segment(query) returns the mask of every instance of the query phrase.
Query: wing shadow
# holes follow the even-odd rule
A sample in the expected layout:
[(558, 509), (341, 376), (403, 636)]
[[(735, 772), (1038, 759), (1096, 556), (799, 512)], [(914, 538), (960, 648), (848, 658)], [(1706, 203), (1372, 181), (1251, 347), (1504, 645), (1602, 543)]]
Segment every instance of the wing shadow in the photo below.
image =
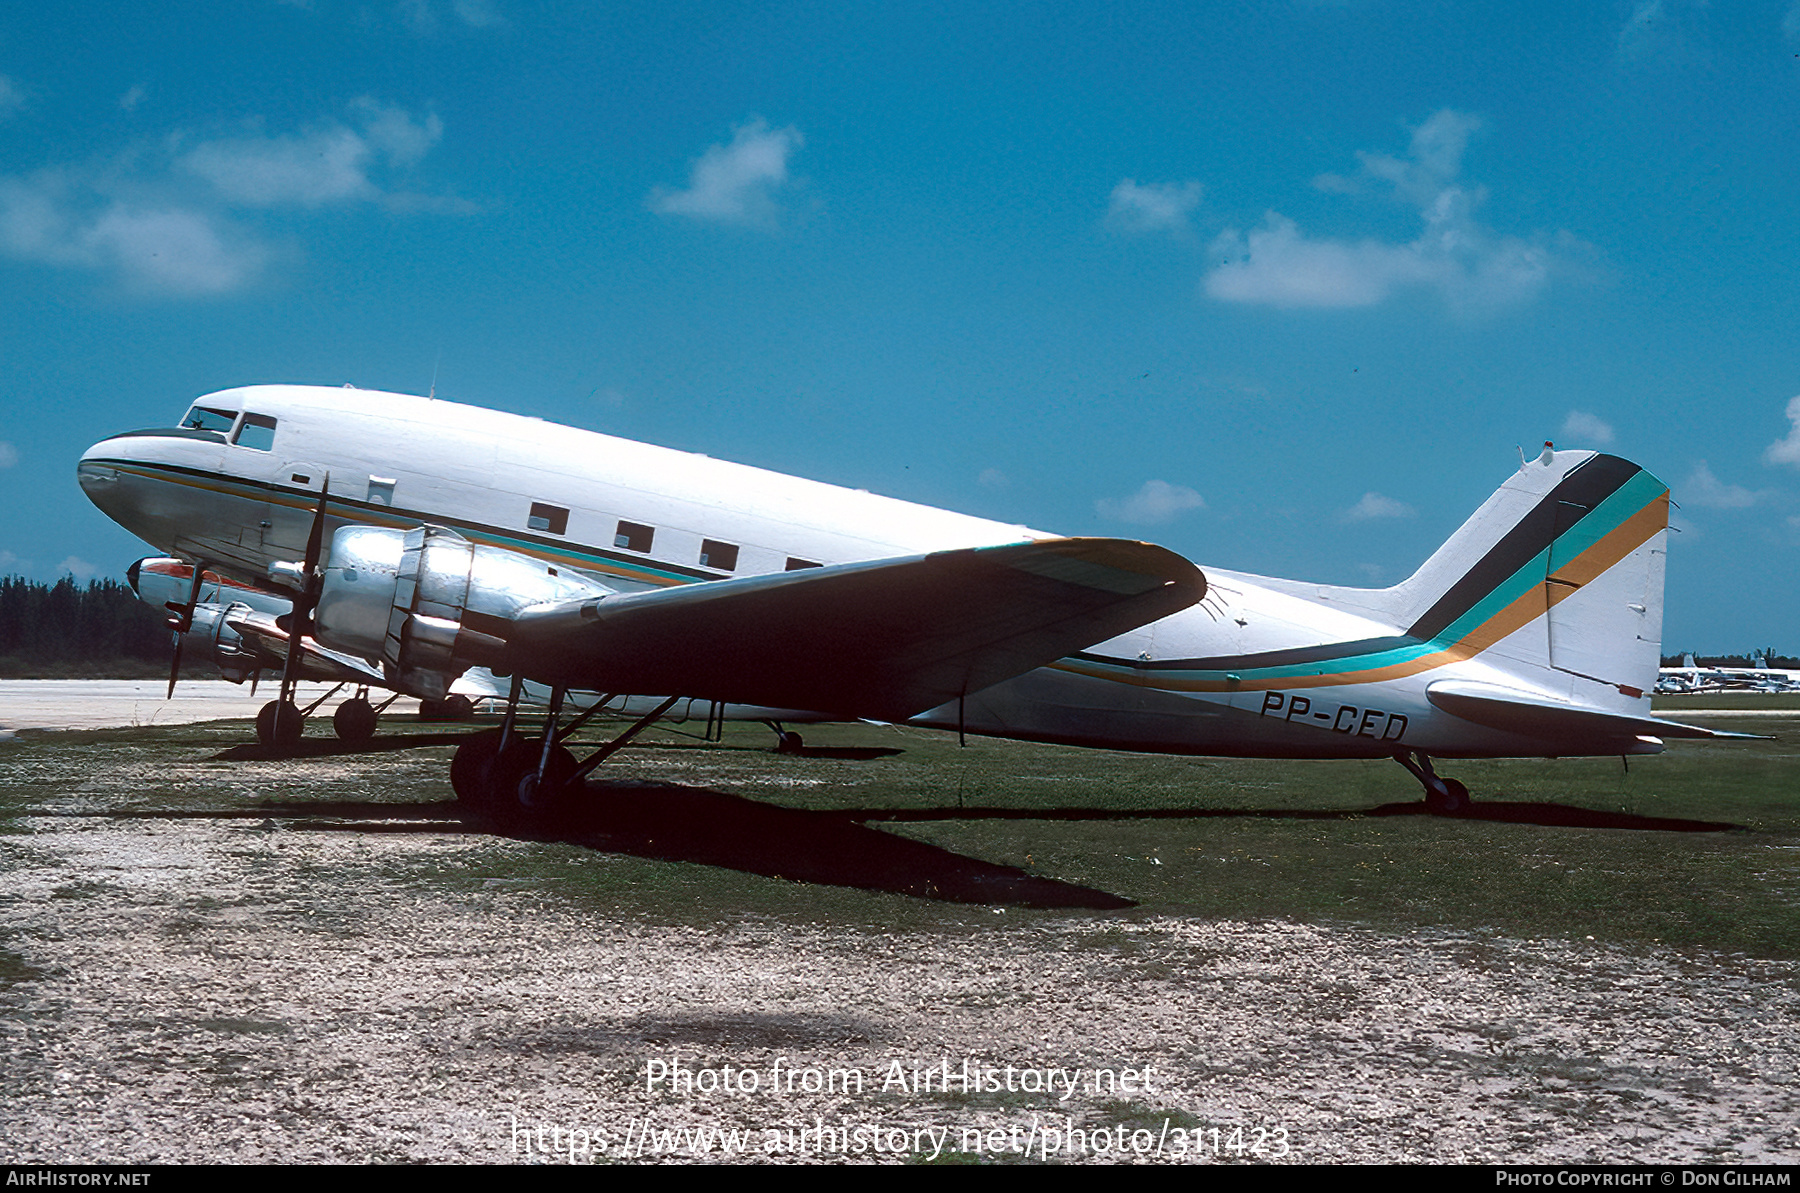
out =
[[(1339, 821), (1375, 817), (1408, 816), (1435, 817), (1422, 801), (1383, 804), (1371, 808), (1326, 810), (1231, 808), (1183, 808), (1130, 810), (1071, 807), (1038, 809), (977, 806), (891, 809), (869, 808), (844, 810), (834, 813), (866, 822), (950, 820), (1093, 820), (1246, 818)], [(1539, 825), (1544, 827), (1603, 828), (1669, 832), (1712, 832), (1745, 831), (1743, 826), (1730, 823), (1608, 812), (1548, 802), (1478, 801), (1456, 819)]]

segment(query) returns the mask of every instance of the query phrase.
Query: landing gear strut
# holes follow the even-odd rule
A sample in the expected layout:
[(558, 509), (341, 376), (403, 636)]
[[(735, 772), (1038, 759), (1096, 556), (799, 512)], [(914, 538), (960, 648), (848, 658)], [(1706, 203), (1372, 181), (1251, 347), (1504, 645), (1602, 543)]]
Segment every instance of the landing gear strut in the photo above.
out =
[(515, 676), (501, 728), (470, 736), (457, 750), (451, 766), (451, 782), (460, 802), (508, 824), (553, 810), (574, 792), (591, 771), (666, 713), (680, 698), (672, 696), (580, 763), (564, 743), (615, 697), (607, 696), (565, 726), (558, 728), (566, 688), (553, 687), (542, 734), (528, 739), (516, 731), (516, 717), (523, 684)]
[[(305, 721), (325, 702), (346, 685), (339, 683), (302, 710), (288, 694), (284, 693), (283, 698), (265, 704), (256, 717), (256, 728), (259, 742), (265, 746), (290, 748), (300, 740), (304, 732)], [(340, 722), (333, 716), (340, 737), (344, 736)], [(373, 733), (373, 711), (368, 732)]]
[(1426, 805), (1431, 814), (1443, 816), (1462, 816), (1468, 812), (1472, 804), (1467, 787), (1457, 780), (1442, 778), (1436, 774), (1430, 756), (1420, 751), (1395, 751), (1394, 758), (1418, 779), (1424, 787)]

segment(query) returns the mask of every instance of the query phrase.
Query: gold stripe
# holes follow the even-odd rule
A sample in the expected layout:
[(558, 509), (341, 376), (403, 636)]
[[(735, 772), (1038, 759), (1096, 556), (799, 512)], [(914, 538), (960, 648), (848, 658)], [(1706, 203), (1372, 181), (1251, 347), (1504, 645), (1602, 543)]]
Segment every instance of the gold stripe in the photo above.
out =
[(1056, 669), (1132, 685), (1171, 691), (1214, 692), (1280, 690), (1375, 683), (1404, 678), (1472, 658), (1526, 626), (1577, 589), (1568, 585), (1582, 585), (1612, 568), (1668, 525), (1669, 494), (1667, 490), (1566, 564), (1552, 577), (1566, 583), (1534, 585), (1455, 644), (1404, 662), (1357, 671), (1232, 682), (1212, 680), (1157, 680), (1144, 671), (1121, 675), (1096, 671), (1065, 661), (1051, 665)]

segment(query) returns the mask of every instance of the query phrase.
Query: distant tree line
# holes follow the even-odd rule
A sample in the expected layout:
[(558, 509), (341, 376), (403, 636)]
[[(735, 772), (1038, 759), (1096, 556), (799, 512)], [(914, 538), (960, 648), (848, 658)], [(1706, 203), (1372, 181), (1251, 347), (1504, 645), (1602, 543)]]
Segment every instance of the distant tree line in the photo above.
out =
[(15, 576), (0, 579), (0, 678), (62, 677), (149, 677), (167, 673), (172, 649), (166, 614), (139, 601), (128, 585), (111, 579), (89, 581), (84, 587), (68, 576), (51, 585)]

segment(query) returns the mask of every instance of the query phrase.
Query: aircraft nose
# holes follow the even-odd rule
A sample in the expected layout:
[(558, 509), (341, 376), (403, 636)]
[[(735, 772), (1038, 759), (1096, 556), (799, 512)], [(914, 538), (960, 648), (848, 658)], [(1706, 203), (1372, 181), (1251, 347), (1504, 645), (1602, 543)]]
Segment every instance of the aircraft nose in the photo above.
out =
[(141, 593), (139, 589), (139, 579), (144, 560), (140, 558), (128, 567), (126, 574), (128, 583), (131, 589), (141, 597)]
[(78, 483), (87, 495), (98, 503), (101, 495), (118, 479), (117, 469), (106, 462), (109, 446), (115, 443), (115, 438), (110, 437), (93, 445), (83, 453), (78, 463), (77, 472)]

